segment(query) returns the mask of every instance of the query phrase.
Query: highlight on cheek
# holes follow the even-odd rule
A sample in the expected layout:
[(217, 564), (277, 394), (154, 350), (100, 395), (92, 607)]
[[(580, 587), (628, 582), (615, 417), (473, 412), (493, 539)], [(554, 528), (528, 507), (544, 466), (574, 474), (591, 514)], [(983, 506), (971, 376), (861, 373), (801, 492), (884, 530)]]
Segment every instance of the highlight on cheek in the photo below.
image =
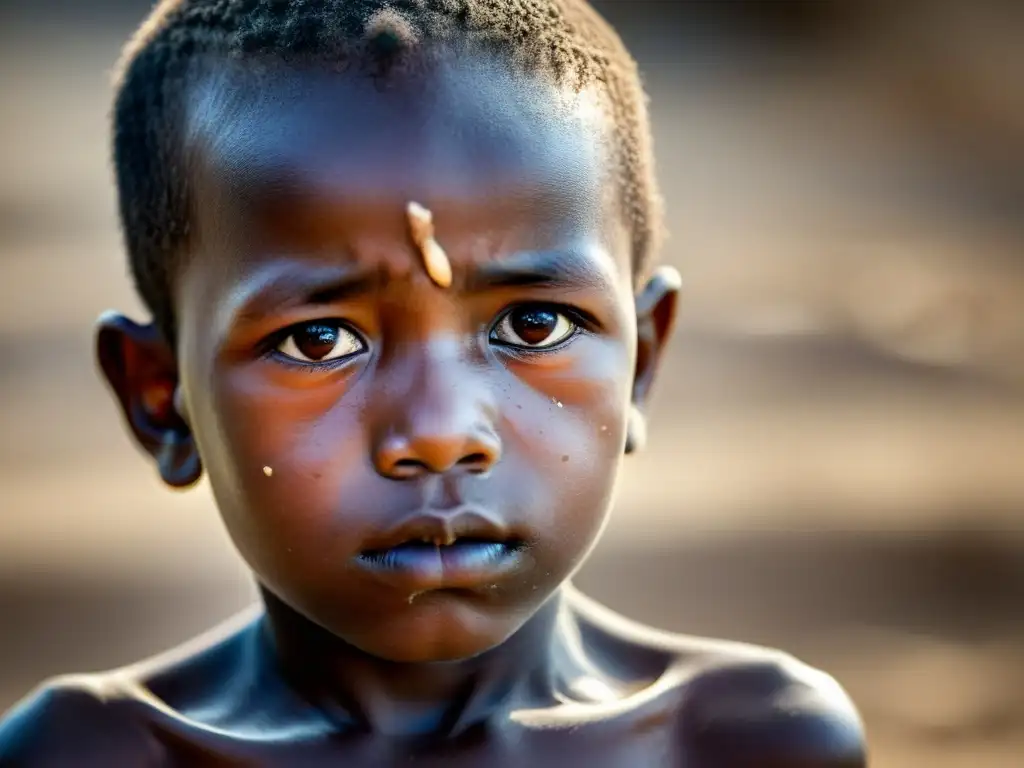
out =
[(449, 288), (453, 278), (451, 265), (446, 253), (434, 238), (433, 214), (423, 206), (415, 202), (409, 202), (407, 208), (407, 217), (409, 222), (411, 237), (421, 253), (427, 274), (434, 283), (442, 288)]

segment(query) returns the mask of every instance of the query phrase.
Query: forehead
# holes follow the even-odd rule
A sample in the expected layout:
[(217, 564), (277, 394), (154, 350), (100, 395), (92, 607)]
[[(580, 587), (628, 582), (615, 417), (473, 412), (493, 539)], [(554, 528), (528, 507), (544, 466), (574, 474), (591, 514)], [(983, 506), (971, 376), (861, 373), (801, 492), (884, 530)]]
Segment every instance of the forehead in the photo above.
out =
[(543, 77), (512, 72), (510, 68), (478, 58), (437, 63), (430, 70), (382, 85), (358, 73), (333, 73), (317, 68), (289, 69), (273, 67), (258, 74), (235, 67), (226, 67), (195, 89), (186, 127), (186, 148), (199, 189), (243, 206), (273, 197), (294, 199), (313, 198), (348, 206), (403, 205), (411, 199), (454, 209), (449, 214), (485, 222), (493, 216), (533, 209), (579, 224), (596, 224), (609, 209), (607, 121), (595, 91), (573, 92), (555, 85)]

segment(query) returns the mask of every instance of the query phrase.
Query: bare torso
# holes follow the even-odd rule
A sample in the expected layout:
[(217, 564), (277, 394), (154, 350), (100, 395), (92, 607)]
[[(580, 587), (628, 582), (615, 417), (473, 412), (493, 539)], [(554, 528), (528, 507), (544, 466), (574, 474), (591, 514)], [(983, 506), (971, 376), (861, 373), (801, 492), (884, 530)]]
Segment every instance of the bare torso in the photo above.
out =
[(553, 700), (498, 707), (488, 720), (450, 728), (445, 736), (402, 738), (377, 734), (300, 698), (261, 657), (260, 618), (250, 619), (175, 653), (112, 673), (55, 680), (31, 696), (0, 726), (0, 766), (145, 766), (204, 768), (247, 766), (449, 766), (661, 766), (799, 768), (832, 766), (848, 768), (865, 765), (861, 724), (847, 697), (831, 678), (781, 653), (760, 648), (659, 633), (624, 620), (572, 591), (566, 600), (569, 657), (559, 659)]

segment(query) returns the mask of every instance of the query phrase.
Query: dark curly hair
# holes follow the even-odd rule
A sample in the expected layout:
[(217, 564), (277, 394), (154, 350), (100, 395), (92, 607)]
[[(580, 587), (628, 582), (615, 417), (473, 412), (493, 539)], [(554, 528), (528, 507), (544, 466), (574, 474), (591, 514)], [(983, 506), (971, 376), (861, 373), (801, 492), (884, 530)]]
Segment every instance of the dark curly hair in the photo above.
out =
[(136, 288), (169, 341), (175, 335), (169, 283), (176, 256), (187, 250), (190, 230), (189, 180), (183, 157), (182, 125), (188, 88), (199, 75), (199, 61), (238, 60), (265, 56), (284, 61), (310, 60), (340, 66), (351, 62), (385, 76), (425, 40), (479, 45), (515, 67), (552, 76), (556, 82), (578, 89), (594, 84), (601, 89), (610, 119), (621, 206), (632, 233), (634, 279), (640, 279), (652, 258), (661, 225), (646, 101), (636, 64), (612, 29), (585, 0), (161, 0), (126, 46), (118, 70), (113, 117), (113, 155), (123, 231)]

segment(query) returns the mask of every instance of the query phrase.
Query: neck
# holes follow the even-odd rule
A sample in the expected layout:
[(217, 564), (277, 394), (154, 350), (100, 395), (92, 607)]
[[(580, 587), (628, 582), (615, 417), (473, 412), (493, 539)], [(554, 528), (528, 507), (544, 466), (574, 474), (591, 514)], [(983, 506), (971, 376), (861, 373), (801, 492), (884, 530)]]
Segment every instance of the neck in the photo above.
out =
[(288, 684), (325, 713), (335, 723), (392, 736), (454, 736), (519, 707), (553, 705), (558, 687), (557, 673), (563, 664), (559, 626), (563, 617), (561, 593), (557, 593), (515, 633), (498, 646), (470, 659), (421, 663), (392, 662), (361, 651), (295, 612), (268, 591), (261, 589), (266, 611), (264, 627), (265, 645)]

